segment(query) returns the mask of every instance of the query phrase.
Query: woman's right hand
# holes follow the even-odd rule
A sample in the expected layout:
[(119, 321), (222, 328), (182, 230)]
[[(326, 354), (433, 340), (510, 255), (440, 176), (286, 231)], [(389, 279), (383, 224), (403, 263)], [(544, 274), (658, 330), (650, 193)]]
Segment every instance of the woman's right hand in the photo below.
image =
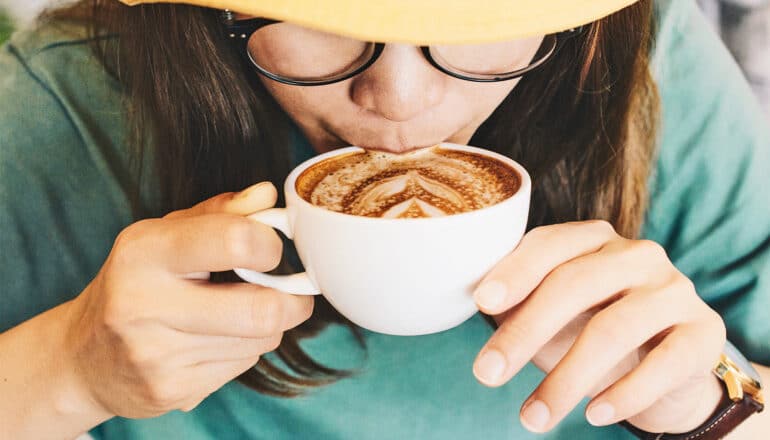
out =
[(208, 273), (240, 267), (266, 272), (278, 265), (282, 252), (282, 243), (273, 229), (247, 219), (245, 215), (274, 206), (277, 190), (270, 184), (259, 184), (238, 193), (222, 194), (186, 210), (174, 212), (163, 218), (140, 221), (122, 231), (106, 261), (95, 278), (71, 304), (64, 352), (88, 396), (109, 414), (132, 418), (154, 417), (175, 409), (191, 410), (210, 394), (254, 365), (262, 354), (272, 351), (279, 345), (283, 332), (309, 319), (313, 306), (313, 297), (291, 295), (248, 283), (215, 284), (208, 282)]

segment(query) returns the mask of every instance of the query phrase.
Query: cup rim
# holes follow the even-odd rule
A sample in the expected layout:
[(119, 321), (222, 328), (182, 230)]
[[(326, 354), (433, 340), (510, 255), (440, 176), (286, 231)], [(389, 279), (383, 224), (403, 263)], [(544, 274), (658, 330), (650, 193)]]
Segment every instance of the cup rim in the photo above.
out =
[(324, 160), (349, 153), (367, 151), (363, 148), (356, 146), (342, 147), (313, 157), (303, 162), (291, 171), (284, 182), (284, 191), (287, 201), (287, 208), (289, 199), (320, 215), (330, 215), (345, 219), (365, 222), (370, 221), (381, 223), (393, 223), (402, 224), (419, 222), (456, 221), (493, 212), (524, 197), (530, 198), (531, 188), (531, 177), (524, 167), (514, 160), (496, 152), (475, 146), (441, 142), (430, 148), (438, 147), (458, 151), (464, 151), (484, 155), (501, 161), (512, 167), (521, 176), (521, 184), (518, 190), (510, 197), (493, 205), (467, 212), (437, 217), (409, 218), (386, 218), (362, 216), (329, 210), (315, 205), (300, 197), (296, 190), (296, 181), (303, 172), (312, 166)]

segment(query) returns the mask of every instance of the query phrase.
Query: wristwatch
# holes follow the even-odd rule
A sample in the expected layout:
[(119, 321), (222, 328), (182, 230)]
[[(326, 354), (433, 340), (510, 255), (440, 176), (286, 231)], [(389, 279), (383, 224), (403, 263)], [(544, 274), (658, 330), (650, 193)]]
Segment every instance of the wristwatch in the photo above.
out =
[(726, 388), (725, 396), (717, 409), (707, 421), (697, 428), (689, 432), (677, 434), (659, 433), (651, 433), (638, 429), (626, 421), (619, 423), (642, 440), (708, 440), (721, 439), (751, 415), (761, 412), (764, 408), (761, 379), (759, 374), (745, 357), (728, 341), (723, 352), (713, 372), (724, 384)]

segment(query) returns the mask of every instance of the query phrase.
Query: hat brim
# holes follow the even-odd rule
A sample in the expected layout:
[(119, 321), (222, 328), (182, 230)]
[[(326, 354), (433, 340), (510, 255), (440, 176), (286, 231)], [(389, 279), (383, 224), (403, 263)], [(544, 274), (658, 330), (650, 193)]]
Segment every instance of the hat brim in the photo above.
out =
[(158, 0), (120, 0), (129, 5), (148, 3), (181, 3), (232, 11), (245, 14), (281, 20), (328, 32), (347, 36), (366, 41), (399, 42), (421, 45), (438, 44), (464, 44), (500, 41), (559, 32), (598, 20), (631, 5), (639, 0), (387, 0)]

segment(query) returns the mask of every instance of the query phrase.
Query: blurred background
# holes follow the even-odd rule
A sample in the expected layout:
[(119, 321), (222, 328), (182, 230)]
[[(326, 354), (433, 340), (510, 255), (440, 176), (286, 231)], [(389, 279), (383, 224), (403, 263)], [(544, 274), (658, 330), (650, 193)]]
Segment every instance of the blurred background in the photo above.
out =
[(60, 4), (69, 0), (0, 0), (0, 11), (4, 12), (6, 19), (12, 21), (17, 27), (26, 25), (31, 22), (38, 13), (48, 6), (53, 5)]
[[(722, 38), (739, 64), (764, 109), (770, 124), (770, 0), (697, 0), (704, 13), (713, 24), (715, 30)], [(0, 0), (0, 42), (4, 41), (9, 35), (13, 27), (19, 28), (28, 25), (41, 10), (48, 6), (66, 3), (73, 0)]]
[(739, 64), (763, 107), (770, 123), (770, 0), (697, 0), (705, 14), (711, 21)]

